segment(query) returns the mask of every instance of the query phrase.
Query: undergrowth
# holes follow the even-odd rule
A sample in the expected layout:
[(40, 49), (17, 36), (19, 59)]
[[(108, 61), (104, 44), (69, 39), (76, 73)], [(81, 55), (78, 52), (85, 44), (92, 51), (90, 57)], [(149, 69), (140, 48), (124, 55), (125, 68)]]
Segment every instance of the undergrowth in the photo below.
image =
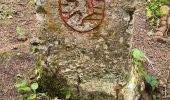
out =
[[(66, 95), (65, 93), (65, 98), (59, 99), (58, 96), (55, 96), (55, 98), (51, 98), (48, 94), (49, 93), (45, 93), (38, 90), (38, 89), (42, 88), (40, 87), (38, 82), (29, 82), (25, 80), (21, 80), (23, 81), (16, 83), (16, 84), (15, 86), (18, 92), (18, 100), (70, 100), (71, 95), (71, 91), (67, 91)], [(18, 78), (21, 78), (22, 76), (20, 73), (16, 75)]]
[[(150, 74), (145, 71), (147, 70), (144, 70), (143, 59), (147, 58), (146, 57), (145, 54), (141, 51), (137, 49), (132, 49), (132, 64), (137, 66), (138, 67), (138, 71), (139, 73), (142, 77), (144, 81), (146, 86), (149, 86), (147, 87), (152, 89), (146, 92), (155, 92), (156, 90), (157, 87), (158, 89), (158, 81), (156, 77), (152, 75), (150, 75)], [(159, 96), (153, 94), (152, 96), (153, 100), (158, 100)]]
[(157, 26), (159, 22), (159, 19), (162, 14), (164, 14), (164, 12), (161, 8), (160, 10), (161, 6), (166, 5), (170, 6), (170, 4), (169, 0), (147, 0), (146, 15), (148, 18), (151, 26)]
[(15, 87), (17, 88), (19, 95), (19, 100), (43, 100), (41, 99), (49, 100), (49, 97), (44, 93), (37, 93), (36, 90), (37, 90), (39, 86), (37, 82), (29, 84), (28, 82), (24, 80), (24, 81), (17, 83), (16, 83)]

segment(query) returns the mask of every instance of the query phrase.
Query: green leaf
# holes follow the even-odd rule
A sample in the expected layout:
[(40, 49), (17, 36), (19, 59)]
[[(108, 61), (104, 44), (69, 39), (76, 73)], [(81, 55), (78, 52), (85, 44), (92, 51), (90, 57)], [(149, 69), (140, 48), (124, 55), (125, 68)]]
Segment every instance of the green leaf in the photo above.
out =
[(132, 62), (136, 65), (138, 65), (138, 67), (143, 65), (142, 64), (140, 61), (133, 60), (135, 61)]
[(36, 53), (38, 50), (38, 46), (33, 46), (32, 48), (32, 52), (30, 53)]
[(152, 17), (152, 13), (153, 13), (149, 8), (146, 13), (146, 16), (150, 18)]
[(28, 96), (27, 99), (28, 100), (34, 100), (36, 98), (36, 94), (32, 94)]
[(24, 100), (23, 95), (19, 95), (19, 100), (23, 100), (23, 98)]
[(69, 89), (66, 94), (66, 100), (70, 99), (71, 95), (71, 91)]
[(55, 97), (54, 100), (59, 100), (58, 97)]
[(156, 77), (150, 75), (146, 75), (144, 76), (147, 83), (150, 84), (151, 88), (152, 86), (152, 90), (156, 90), (154, 89), (158, 86), (158, 82), (156, 78)]
[(31, 86), (32, 89), (34, 90), (38, 89), (38, 83), (32, 83)]
[(45, 96), (48, 96), (44, 93), (39, 93), (39, 95), (47, 97)]
[(157, 3), (153, 2), (152, 4), (151, 2), (150, 8), (152, 11), (157, 10), (159, 6), (158, 7)]
[(132, 49), (132, 55), (134, 59), (140, 60), (142, 60), (140, 59), (144, 57), (144, 53), (138, 49), (134, 48), (136, 49)]
[(22, 81), (22, 82), (16, 84), (15, 86), (16, 88), (25, 87), (27, 86), (27, 82), (26, 81)]
[(161, 8), (160, 10), (156, 11), (156, 15), (159, 17), (165, 13)]
[(20, 91), (27, 91), (25, 92), (31, 91), (31, 88), (26, 86), (27, 87), (21, 87), (17, 89)]
[(25, 35), (25, 31), (20, 27), (18, 26), (16, 27), (16, 31), (20, 36), (24, 36)]
[(147, 83), (151, 83), (151, 79), (149, 75), (145, 75), (145, 79)]
[(151, 83), (152, 89), (153, 90), (155, 90), (156, 87), (158, 87), (158, 82), (155, 78), (154, 81), (153, 79)]
[(156, 95), (154, 95), (152, 96), (153, 100), (157, 100)]
[(152, 95), (153, 100), (160, 100), (160, 96)]

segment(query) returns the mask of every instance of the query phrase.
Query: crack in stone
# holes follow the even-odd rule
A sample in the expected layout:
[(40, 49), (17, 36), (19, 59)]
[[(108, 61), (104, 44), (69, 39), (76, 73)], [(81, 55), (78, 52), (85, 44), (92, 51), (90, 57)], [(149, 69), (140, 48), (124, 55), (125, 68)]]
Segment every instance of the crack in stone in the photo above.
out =
[(80, 99), (80, 86), (81, 80), (79, 75), (78, 74), (77, 72), (77, 89), (78, 95), (78, 99)]

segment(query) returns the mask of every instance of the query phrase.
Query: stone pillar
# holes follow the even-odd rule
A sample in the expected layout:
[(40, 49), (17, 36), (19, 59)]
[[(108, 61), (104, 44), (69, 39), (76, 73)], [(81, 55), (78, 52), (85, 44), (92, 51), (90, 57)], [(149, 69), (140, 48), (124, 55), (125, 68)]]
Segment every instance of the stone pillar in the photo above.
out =
[(128, 73), (129, 61), (128, 63), (130, 44), (131, 34), (127, 32), (132, 16), (133, 11), (136, 4), (135, 0), (36, 0), (36, 14), (41, 30), (39, 37), (40, 41), (39, 52), (37, 62), (37, 77), (39, 81), (43, 91), (47, 92), (52, 96), (58, 96), (62, 98), (68, 93), (71, 92), (71, 98), (74, 100), (114, 100), (116, 95), (113, 87), (115, 86), (117, 82), (125, 82), (126, 77)]

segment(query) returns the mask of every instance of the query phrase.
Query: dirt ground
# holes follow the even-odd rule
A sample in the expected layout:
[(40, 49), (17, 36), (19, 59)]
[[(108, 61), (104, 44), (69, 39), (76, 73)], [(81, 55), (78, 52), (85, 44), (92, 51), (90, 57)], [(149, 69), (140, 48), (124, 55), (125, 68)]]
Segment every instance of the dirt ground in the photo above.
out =
[[(0, 100), (17, 100), (17, 92), (14, 86), (17, 81), (16, 77), (17, 73), (22, 75), (22, 79), (27, 77), (34, 67), (34, 63), (35, 58), (30, 52), (29, 39), (30, 39), (37, 34), (37, 32), (35, 26), (35, 18), (33, 10), (34, 5), (33, 0), (0, 0)], [(18, 26), (25, 30), (26, 34), (25, 36), (27, 39), (27, 41), (18, 41), (17, 38), (19, 35), (16, 31), (16, 30), (17, 25)]]
[[(147, 60), (145, 61), (146, 65), (146, 70), (152, 75), (156, 76), (159, 80), (160, 86), (159, 84), (160, 91), (163, 97), (162, 96), (162, 100), (170, 100), (170, 75), (169, 77), (170, 69), (170, 40), (163, 41), (162, 39), (159, 39), (154, 36), (150, 36), (147, 34), (150, 30), (150, 28), (147, 19), (145, 15), (145, 10), (142, 8), (134, 13), (134, 23), (133, 21), (135, 28), (134, 26), (133, 33), (133, 47), (136, 48), (137, 48), (144, 52), (147, 58), (148, 60), (149, 58), (149, 63)], [(168, 34), (170, 34), (169, 32)]]
[[(33, 69), (35, 65), (35, 57), (30, 52), (29, 40), (38, 33), (38, 32), (35, 26), (36, 26), (35, 13), (33, 9), (34, 9), (34, 5), (33, 0), (0, 0), (0, 100), (17, 100), (17, 92), (14, 86), (17, 81), (16, 76), (18, 73), (22, 74), (22, 78), (26, 78)], [(152, 74), (156, 76), (160, 79), (160, 84), (161, 90), (164, 100), (170, 100), (170, 78), (169, 74), (170, 64), (170, 46), (169, 42), (163, 42), (155, 40), (154, 37), (148, 36), (147, 33), (149, 29), (148, 26), (146, 18), (143, 11), (142, 16), (140, 13), (141, 11), (135, 13), (134, 18), (134, 23), (135, 25), (133, 42), (134, 47), (138, 48), (144, 52), (149, 59), (153, 64), (154, 67), (149, 66), (149, 65), (146, 67), (148, 71)], [(19, 34), (16, 31), (16, 27), (19, 26), (25, 29), (27, 41), (18, 41), (17, 38)]]

